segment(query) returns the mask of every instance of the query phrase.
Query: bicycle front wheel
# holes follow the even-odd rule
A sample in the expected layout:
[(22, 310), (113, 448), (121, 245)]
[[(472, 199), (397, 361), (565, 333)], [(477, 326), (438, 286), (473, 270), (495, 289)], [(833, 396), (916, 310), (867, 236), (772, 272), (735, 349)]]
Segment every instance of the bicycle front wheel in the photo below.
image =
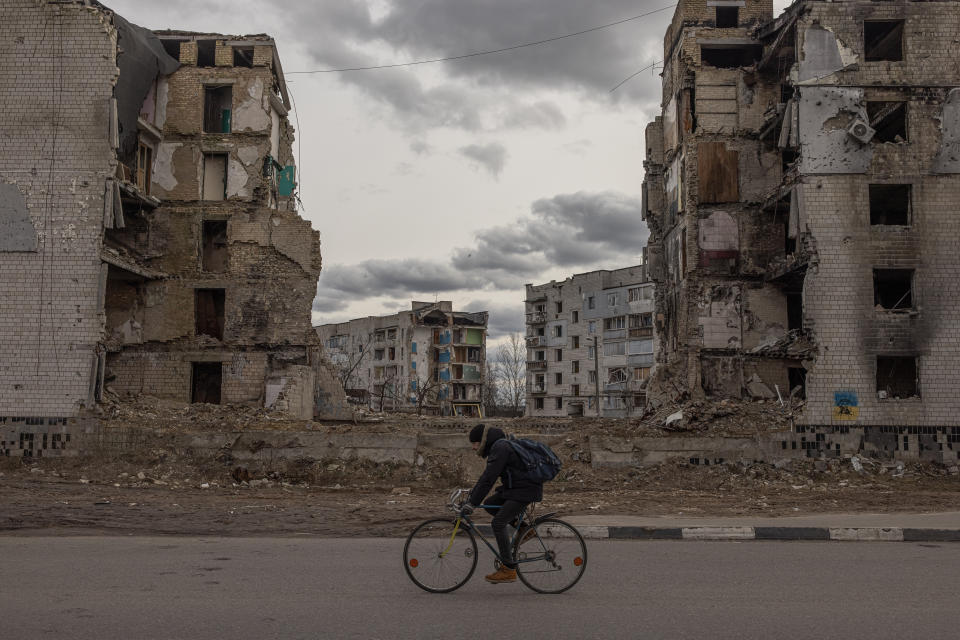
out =
[(582, 576), (587, 563), (587, 548), (581, 535), (572, 525), (557, 519), (549, 518), (538, 523), (532, 528), (520, 533), (519, 541), (515, 547), (515, 559), (519, 578), (526, 586), (539, 593), (560, 593), (569, 589), (577, 583)]
[(433, 593), (443, 593), (453, 591), (467, 582), (472, 575), (477, 565), (477, 545), (472, 532), (462, 524), (458, 527), (455, 520), (440, 518), (424, 522), (416, 527), (406, 540), (403, 553), (404, 567), (411, 580), (420, 588)]

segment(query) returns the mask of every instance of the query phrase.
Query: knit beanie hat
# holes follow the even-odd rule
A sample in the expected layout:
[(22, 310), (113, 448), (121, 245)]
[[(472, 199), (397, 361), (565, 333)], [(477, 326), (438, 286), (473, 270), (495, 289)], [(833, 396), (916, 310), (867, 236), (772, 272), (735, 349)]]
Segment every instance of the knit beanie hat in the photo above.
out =
[(471, 430), (469, 434), (469, 440), (471, 443), (476, 442), (478, 443), (482, 441), (483, 433), (485, 426), (481, 423), (474, 426)]

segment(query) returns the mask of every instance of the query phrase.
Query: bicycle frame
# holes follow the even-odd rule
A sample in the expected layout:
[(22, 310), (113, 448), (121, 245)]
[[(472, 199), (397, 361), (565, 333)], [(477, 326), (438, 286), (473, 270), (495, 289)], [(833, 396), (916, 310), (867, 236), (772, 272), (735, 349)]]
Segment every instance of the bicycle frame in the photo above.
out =
[[(461, 523), (465, 525), (468, 530), (476, 534), (494, 555), (497, 560), (504, 564), (508, 562), (501, 557), (498, 550), (491, 544), (468, 515), (466, 516), (458, 515), (448, 548), (440, 554), (444, 556), (452, 545)], [(451, 508), (455, 507), (457, 500), (467, 490), (459, 489), (453, 492), (449, 504)], [(532, 562), (542, 560), (546, 553), (532, 557), (517, 560), (517, 562)], [(481, 504), (476, 509), (499, 509), (502, 505), (491, 505)], [(526, 516), (527, 510), (525, 506), (518, 515), (519, 521), (522, 524)], [(522, 529), (518, 528), (510, 541), (512, 547), (516, 542)], [(539, 534), (535, 532), (535, 534), (539, 540)]]

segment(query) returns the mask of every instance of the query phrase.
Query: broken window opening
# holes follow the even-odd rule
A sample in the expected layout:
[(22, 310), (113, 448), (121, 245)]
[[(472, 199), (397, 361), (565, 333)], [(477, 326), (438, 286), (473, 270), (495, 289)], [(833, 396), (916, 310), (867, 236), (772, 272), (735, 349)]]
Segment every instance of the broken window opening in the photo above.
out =
[(176, 60), (180, 60), (180, 44), (189, 41), (185, 39), (167, 39), (165, 38), (160, 40), (161, 43), (167, 54)]
[(544, 408), (544, 398), (542, 397), (538, 397), (534, 399), (534, 408), (538, 410), (543, 410)]
[(254, 51), (253, 47), (233, 47), (233, 67), (240, 67), (253, 68), (253, 59)]
[(901, 399), (919, 396), (918, 371), (918, 365), (916, 356), (877, 356), (877, 391), (879, 399)]
[(867, 101), (867, 111), (871, 126), (875, 131), (873, 141), (882, 143), (886, 142), (899, 143), (908, 141), (907, 120), (907, 105), (905, 101), (895, 102)]
[(797, 149), (785, 148), (781, 150), (781, 169), (784, 174), (786, 174), (798, 160), (800, 155)]
[(803, 327), (803, 310), (802, 293), (786, 293), (787, 303), (787, 308), (788, 330), (801, 330)]
[(580, 348), (580, 336), (573, 336), (572, 339), (572, 349), (576, 349)]
[(232, 99), (232, 85), (223, 86), (205, 86), (204, 91), (204, 115), (203, 132), (208, 133), (230, 133), (231, 129)]
[(205, 335), (218, 340), (223, 340), (225, 319), (225, 289), (196, 289), (195, 294), (195, 329), (198, 336)]
[(202, 237), (202, 270), (208, 272), (223, 272), (227, 270), (228, 257), (227, 240), (227, 221), (211, 220), (204, 220), (203, 224)]
[(555, 408), (558, 410), (562, 410), (563, 406), (563, 404), (562, 397), (559, 397), (555, 398)]
[(909, 226), (911, 222), (910, 218), (911, 184), (869, 184), (870, 225), (890, 225)]
[(716, 28), (734, 28), (738, 26), (738, 17), (739, 7), (735, 6), (716, 6)]
[(788, 367), (788, 382), (790, 390), (790, 396), (802, 400), (806, 400), (806, 369), (802, 367)]
[(580, 385), (578, 384), (575, 384), (571, 385), (571, 395), (575, 397), (581, 396), (580, 395)]
[(210, 201), (220, 201), (226, 199), (227, 170), (227, 154), (204, 154), (203, 181), (203, 200)]
[(914, 271), (910, 269), (874, 269), (874, 283), (875, 305), (889, 310), (908, 309), (913, 308), (912, 293), (912, 286)]
[(198, 403), (221, 404), (222, 379), (222, 362), (192, 362), (192, 385), (191, 403)]
[(141, 141), (138, 145), (136, 176), (136, 187), (145, 195), (150, 195), (150, 188), (152, 180), (152, 163), (153, 149)]
[(759, 61), (762, 55), (762, 45), (717, 45), (711, 46), (701, 45), (701, 63), (718, 68), (732, 68), (747, 67)]
[(563, 383), (563, 376), (561, 372), (556, 372), (555, 375), (555, 384), (558, 385), (562, 385)]
[(866, 61), (901, 61), (903, 57), (902, 46), (904, 20), (887, 20), (885, 21), (864, 21), (864, 53)]
[(215, 67), (215, 60), (216, 40), (197, 40), (197, 67)]

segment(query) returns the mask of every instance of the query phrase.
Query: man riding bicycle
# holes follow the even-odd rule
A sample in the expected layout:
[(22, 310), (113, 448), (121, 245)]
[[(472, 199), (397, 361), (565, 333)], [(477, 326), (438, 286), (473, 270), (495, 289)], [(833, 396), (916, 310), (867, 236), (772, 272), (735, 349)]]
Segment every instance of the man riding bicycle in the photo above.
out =
[[(487, 510), (493, 515), (492, 526), (497, 542), (502, 565), (497, 571), (484, 577), (488, 582), (496, 584), (514, 582), (517, 578), (516, 565), (510, 561), (512, 555), (507, 524), (518, 526), (517, 517), (529, 503), (542, 501), (544, 484), (522, 477), (523, 468), (519, 457), (501, 429), (478, 424), (469, 432), (469, 439), (478, 455), (487, 460), (486, 467), (462, 508), (462, 513), (468, 515), (480, 504), (499, 506)], [(490, 498), (484, 501), (499, 476), (501, 483)]]

